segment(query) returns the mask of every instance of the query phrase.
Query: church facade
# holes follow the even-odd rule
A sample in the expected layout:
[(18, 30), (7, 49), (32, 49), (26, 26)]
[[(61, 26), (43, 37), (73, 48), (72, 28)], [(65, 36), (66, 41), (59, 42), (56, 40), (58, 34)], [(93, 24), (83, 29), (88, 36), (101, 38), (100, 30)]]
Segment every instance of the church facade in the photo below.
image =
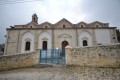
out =
[(31, 52), (36, 52), (37, 49), (43, 49), (45, 50), (50, 49), (54, 49), (58, 48), (63, 49), (68, 45), (69, 45), (72, 47), (87, 47), (85, 46), (91, 47), (89, 46), (104, 45), (113, 44), (117, 43), (117, 39), (115, 27), (109, 27), (109, 23), (104, 23), (96, 21), (88, 24), (89, 23), (81, 22), (77, 23), (79, 24), (74, 24), (69, 21), (68, 20), (64, 18), (56, 23), (54, 24), (48, 23), (50, 22), (46, 22), (39, 24), (38, 23), (38, 18), (36, 14), (33, 14), (32, 16), (32, 20), (30, 23), (23, 25), (15, 25), (10, 27), (12, 28), (7, 28), (7, 33), (5, 45), (5, 55), (14, 54), (24, 53)]

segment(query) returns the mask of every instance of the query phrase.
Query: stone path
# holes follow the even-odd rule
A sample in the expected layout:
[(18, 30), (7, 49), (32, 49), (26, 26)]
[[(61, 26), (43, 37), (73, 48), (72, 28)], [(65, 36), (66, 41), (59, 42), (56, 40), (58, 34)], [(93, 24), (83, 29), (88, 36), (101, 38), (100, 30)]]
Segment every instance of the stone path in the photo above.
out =
[(66, 66), (37, 66), (29, 68), (13, 69), (15, 70), (1, 71), (0, 74), (0, 80), (120, 80), (120, 68), (94, 68), (82, 67)]

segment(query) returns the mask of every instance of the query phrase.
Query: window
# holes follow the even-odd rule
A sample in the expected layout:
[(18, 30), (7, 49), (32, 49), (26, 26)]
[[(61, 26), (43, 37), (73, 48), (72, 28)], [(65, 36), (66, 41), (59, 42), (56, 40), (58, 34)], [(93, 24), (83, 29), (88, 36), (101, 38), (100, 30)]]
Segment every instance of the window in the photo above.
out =
[(47, 26), (44, 27), (47, 28)]
[(47, 50), (47, 41), (43, 41), (43, 47), (42, 48), (43, 50)]
[(83, 25), (81, 25), (81, 28), (83, 28)]
[(29, 27), (32, 28), (32, 26)]
[(115, 39), (115, 37), (112, 38)]
[(83, 46), (88, 46), (87, 40), (83, 40)]
[(63, 28), (65, 28), (65, 25), (63, 25)]
[(35, 18), (33, 18), (34, 20), (35, 22)]
[(25, 45), (25, 50), (28, 51), (30, 50), (30, 42), (28, 40)]
[(99, 27), (99, 25), (96, 25), (96, 27)]

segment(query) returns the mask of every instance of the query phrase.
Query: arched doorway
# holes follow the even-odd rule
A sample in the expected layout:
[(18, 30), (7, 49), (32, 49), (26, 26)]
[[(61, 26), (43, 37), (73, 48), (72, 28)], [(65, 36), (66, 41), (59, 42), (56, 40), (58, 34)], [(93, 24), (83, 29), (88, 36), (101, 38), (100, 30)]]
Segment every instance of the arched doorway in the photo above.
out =
[(66, 41), (63, 41), (61, 45), (62, 46), (61, 55), (60, 53), (61, 57), (65, 57), (65, 47), (70, 44)]
[(62, 45), (62, 49), (65, 49), (66, 46), (70, 44), (66, 41), (63, 41), (61, 45)]

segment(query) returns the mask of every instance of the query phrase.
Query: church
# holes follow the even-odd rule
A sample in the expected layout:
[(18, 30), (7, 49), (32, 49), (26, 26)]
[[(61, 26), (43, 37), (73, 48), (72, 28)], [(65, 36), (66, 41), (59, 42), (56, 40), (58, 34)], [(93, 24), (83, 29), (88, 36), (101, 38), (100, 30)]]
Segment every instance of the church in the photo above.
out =
[(33, 13), (31, 22), (28, 23), (24, 25), (19, 25), (9, 26), (12, 28), (7, 28), (7, 33), (5, 45), (5, 55), (9, 55), (23, 53), (36, 52), (37, 49), (41, 49), (45, 50), (50, 49), (63, 49), (68, 45), (72, 47), (88, 47), (102, 45), (106, 45), (113, 44), (117, 43), (116, 28), (117, 27), (111, 27), (110, 28), (109, 23), (104, 23), (97, 21), (91, 23), (87, 23), (82, 21), (76, 24), (71, 23), (71, 22), (64, 18), (63, 19), (59, 21), (54, 24), (47, 22), (43, 22), (45, 23), (38, 24), (38, 18), (36, 14), (34, 14)]

